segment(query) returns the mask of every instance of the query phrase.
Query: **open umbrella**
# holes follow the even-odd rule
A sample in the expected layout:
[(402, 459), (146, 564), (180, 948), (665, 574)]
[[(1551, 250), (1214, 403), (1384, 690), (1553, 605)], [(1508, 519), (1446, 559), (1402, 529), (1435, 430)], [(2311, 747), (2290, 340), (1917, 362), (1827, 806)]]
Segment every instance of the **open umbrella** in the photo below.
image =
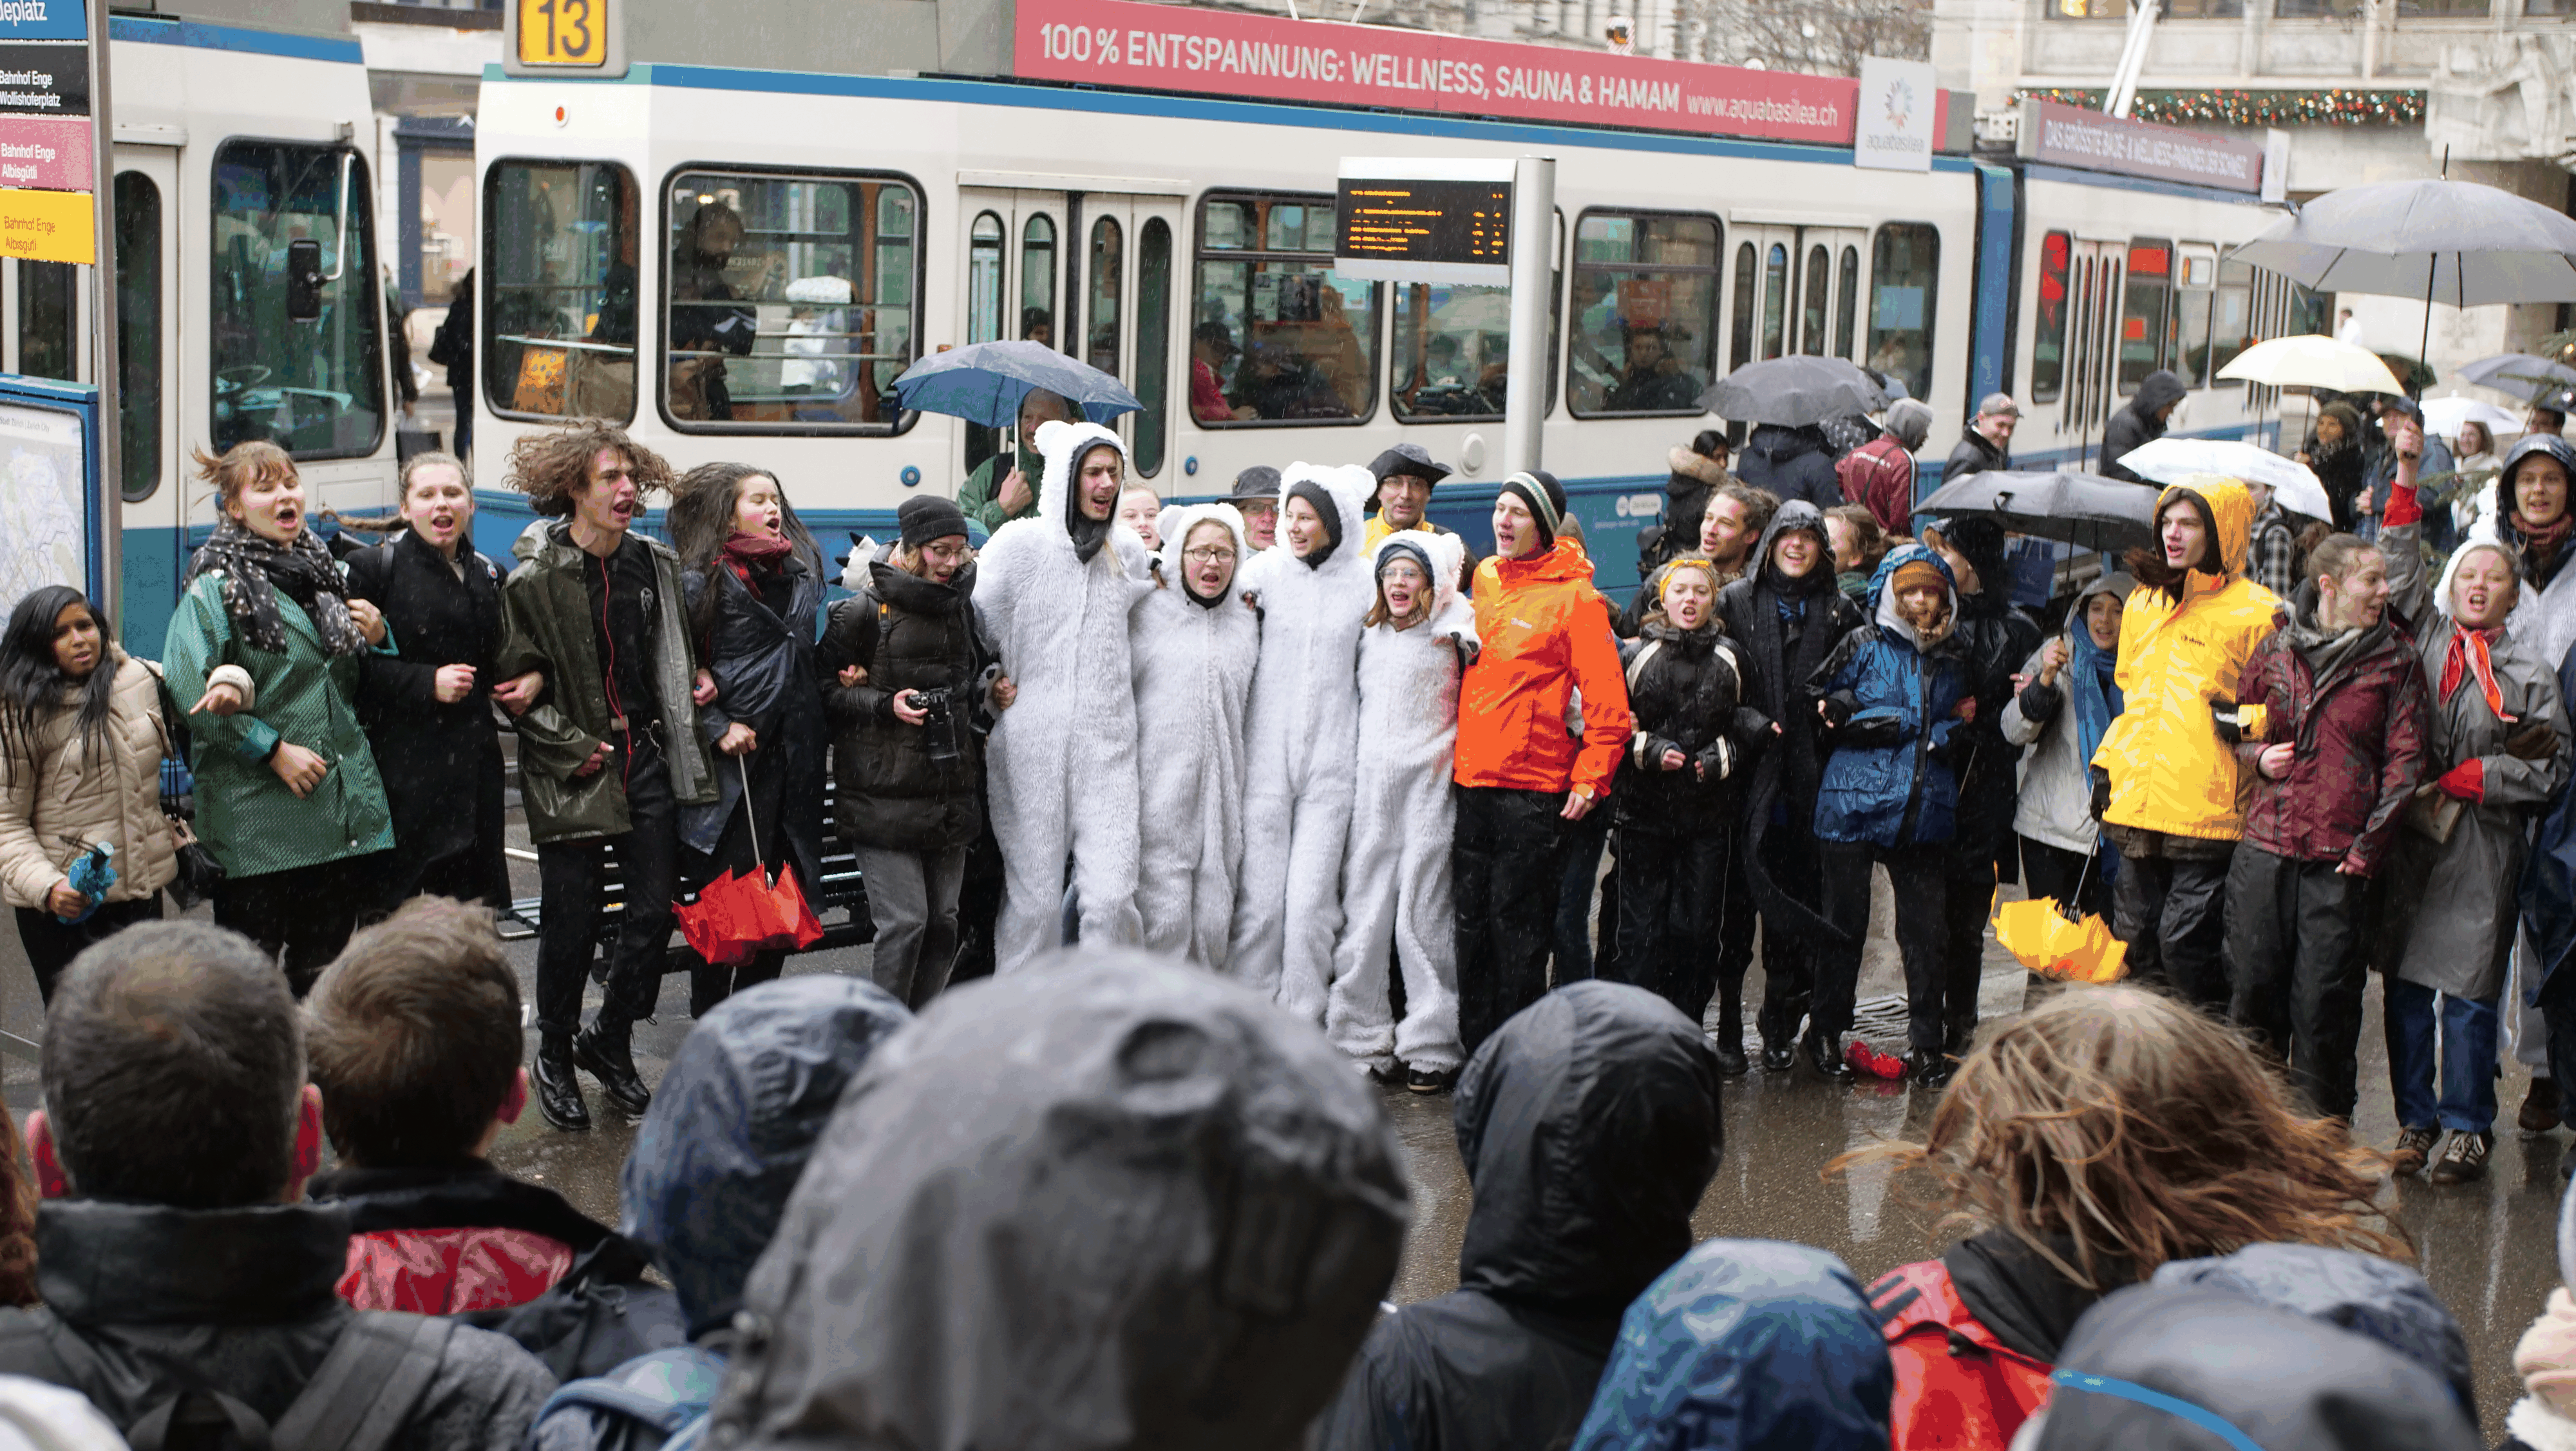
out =
[(2330, 523), (2333, 514), (2321, 483), (2309, 467), (2250, 443), (2234, 440), (2166, 437), (2154, 440), (2123, 456), (2118, 462), (2144, 477), (2166, 484), (2189, 484), (2196, 475), (2218, 475), (2248, 483), (2262, 483), (2270, 486), (2283, 510)]
[(1939, 488), (1918, 506), (1918, 512), (1946, 516), (1981, 515), (1993, 518), (2010, 531), (2107, 552), (2145, 546), (2153, 542), (2156, 490), (2087, 473), (1986, 471), (1962, 476)]
[[(2566, 364), (2528, 354), (2506, 353), (2482, 358), (2462, 366), (2457, 373), (2461, 381), (2489, 387), (2536, 405), (2565, 409), (2576, 396), (2576, 369)], [(2521, 428), (2521, 419), (2508, 426)]]
[(1838, 417), (1877, 412), (1889, 404), (1876, 378), (1844, 358), (1798, 354), (1746, 364), (1711, 386), (1698, 399), (1699, 406), (1734, 422), (1803, 426)]
[(2444, 438), (2456, 438), (2465, 423), (2476, 422), (2486, 427), (2491, 435), (2500, 430), (2507, 432), (2521, 430), (2525, 421), (2503, 409), (2480, 400), (2455, 396), (2423, 400), (2426, 427), (2429, 432)]
[(954, 416), (997, 428), (1015, 424), (1021, 401), (1032, 388), (1046, 389), (1077, 404), (1086, 418), (1098, 424), (1143, 407), (1140, 400), (1115, 377), (1040, 343), (1027, 340), (1001, 340), (960, 347), (921, 358), (892, 384), (902, 409)]
[(2304, 387), (2348, 393), (2377, 392), (2401, 397), (2406, 391), (2386, 362), (2368, 349), (2323, 335), (2302, 335), (2265, 340), (2246, 349), (2218, 371), (2221, 378), (2238, 379), (2276, 387)]
[(2233, 251), (2232, 258), (2283, 274), (2310, 289), (2418, 298), (2459, 308), (2494, 303), (2576, 301), (2576, 218), (2497, 188), (2469, 182), (2427, 179), (2345, 187), (2311, 200), (2293, 217)]

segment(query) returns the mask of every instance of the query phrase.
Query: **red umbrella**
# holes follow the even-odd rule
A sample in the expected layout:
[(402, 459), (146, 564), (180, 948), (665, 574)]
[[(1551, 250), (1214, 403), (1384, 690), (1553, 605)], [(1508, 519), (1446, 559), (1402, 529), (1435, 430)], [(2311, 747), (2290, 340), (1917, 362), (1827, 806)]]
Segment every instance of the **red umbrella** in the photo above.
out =
[(746, 874), (727, 871), (701, 890), (696, 901), (674, 910), (685, 940), (709, 965), (742, 965), (762, 950), (804, 950), (822, 937), (824, 932), (797, 882), (792, 866), (782, 861), (773, 885), (759, 853), (759, 839), (752, 813), (747, 767), (736, 757), (744, 782), (743, 805), (755, 855), (755, 871)]

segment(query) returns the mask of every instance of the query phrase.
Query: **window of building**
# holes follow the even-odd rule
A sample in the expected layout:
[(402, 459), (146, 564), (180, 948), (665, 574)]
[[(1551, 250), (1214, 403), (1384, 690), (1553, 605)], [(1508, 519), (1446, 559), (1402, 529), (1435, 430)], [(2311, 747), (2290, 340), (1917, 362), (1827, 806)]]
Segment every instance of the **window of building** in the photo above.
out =
[(2159, 239), (2136, 239), (2129, 247), (2118, 346), (2117, 390), (2123, 396), (2134, 393), (2147, 375), (2164, 366), (2163, 348), (2167, 324), (2166, 313), (2172, 289), (2173, 247), (2170, 241)]
[(636, 394), (638, 190), (631, 173), (613, 162), (501, 161), (486, 176), (481, 352), (477, 360), (485, 397), (497, 413), (540, 417), (593, 416), (624, 424), (634, 416)]
[(2485, 18), (2491, 14), (2491, 0), (2397, 0), (2397, 15), (2401, 18), (2423, 17), (2430, 18)]
[(2249, 263), (2223, 259), (2217, 267), (2217, 285), (2214, 296), (2208, 375), (2212, 386), (2232, 386), (2235, 380), (2219, 378), (2217, 373), (2248, 346), (2253, 327), (2254, 295), (2254, 270)]
[(675, 426), (696, 431), (887, 432), (901, 421), (890, 385), (916, 357), (915, 301), (918, 282), (917, 192), (903, 180), (852, 174), (753, 174), (693, 170), (675, 175), (668, 186), (665, 225), (666, 364), (663, 369), (663, 408)]
[(1696, 414), (1716, 360), (1722, 233), (1717, 219), (1707, 216), (1589, 212), (1580, 217), (1576, 230), (1568, 388), (1574, 414)]
[[(2060, 20), (2125, 20), (2131, 13), (2130, 0), (2051, 0), (2046, 13)], [(2243, 0), (2168, 0), (2161, 11), (2164, 19), (2237, 19), (2243, 16)]]
[(1195, 386), (1192, 412), (1206, 426), (1359, 422), (1373, 414), (1375, 403), (1378, 288), (1333, 272), (1334, 208), (1332, 198), (1287, 194), (1210, 195), (1201, 206), (1194, 303), (1193, 359), (1208, 365), (1216, 385), (1213, 396), (1201, 398)]
[(2275, 0), (2275, 14), (2277, 18), (2294, 19), (2350, 19), (2358, 17), (2363, 0)]
[(159, 188), (148, 176), (128, 170), (114, 177), (114, 205), (121, 488), (126, 500), (147, 499), (157, 488), (161, 474), (163, 346), (162, 204)]
[(1161, 218), (1149, 218), (1140, 229), (1138, 267), (1136, 393), (1143, 406), (1137, 419), (1134, 454), (1138, 474), (1152, 478), (1162, 467), (1169, 429), (1171, 303), (1173, 275), (1173, 241), (1169, 224)]
[(2030, 388), (2031, 401), (2042, 403), (2058, 400), (2063, 384), (2069, 289), (2070, 234), (2063, 231), (2046, 232), (2041, 245)]
[[(381, 442), (384, 424), (383, 301), (372, 244), (372, 194), (364, 161), (349, 149), (327, 145), (235, 140), (217, 150), (211, 172), (213, 265), (208, 338), (213, 377), (211, 447), (218, 453), (250, 439), (275, 442), (300, 459), (366, 456)], [(316, 243), (322, 281), (310, 302), (317, 314), (297, 317), (307, 301), (289, 279), (288, 260), (297, 242)]]
[(2534, 16), (2560, 16), (2576, 14), (2576, 0), (2524, 0), (2523, 14)]
[(1881, 225), (1874, 239), (1871, 277), (1867, 368), (1899, 379), (1913, 398), (1928, 398), (1932, 380), (1932, 343), (1937, 304), (1939, 235), (1933, 224), (1900, 222)]

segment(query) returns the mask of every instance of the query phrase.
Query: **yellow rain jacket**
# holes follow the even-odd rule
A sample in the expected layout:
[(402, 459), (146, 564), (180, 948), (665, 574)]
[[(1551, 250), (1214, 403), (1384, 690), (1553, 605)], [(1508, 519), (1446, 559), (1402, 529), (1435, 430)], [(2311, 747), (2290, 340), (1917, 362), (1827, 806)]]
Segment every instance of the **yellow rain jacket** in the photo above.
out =
[(2232, 840), (2242, 837), (2236, 755), (2220, 738), (2212, 707), (2233, 708), (2241, 669), (2256, 644), (2273, 631), (2282, 603), (2271, 591), (2243, 577), (2254, 507), (2246, 489), (2234, 480), (2211, 479), (2194, 487), (2170, 486), (2159, 495), (2158, 514), (2176, 497), (2196, 496), (2208, 512), (2225, 573), (2191, 571), (2178, 605), (2165, 590), (2141, 587), (2131, 594), (2122, 619), (2117, 676), (2125, 708), (2109, 727), (2092, 761), (2110, 775), (2112, 792), (2104, 823), (2194, 838)]

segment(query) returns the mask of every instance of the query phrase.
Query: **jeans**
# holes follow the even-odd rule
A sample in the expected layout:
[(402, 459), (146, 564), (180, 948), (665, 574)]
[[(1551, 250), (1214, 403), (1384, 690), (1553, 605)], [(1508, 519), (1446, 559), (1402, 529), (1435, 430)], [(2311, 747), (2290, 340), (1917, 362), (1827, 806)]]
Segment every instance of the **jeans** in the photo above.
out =
[[(2397, 1120), (2402, 1129), (2440, 1128), (2475, 1133), (2491, 1133), (2497, 1110), (2495, 1086), (2500, 1017), (2496, 1000), (2476, 1001), (2437, 991), (2390, 975), (2384, 975), (2384, 1023)], [(2439, 1053), (2439, 1097), (2435, 1097), (2437, 1021)]]
[(2273, 1048), (2291, 1068), (2291, 1080), (2322, 1114), (2350, 1120), (2357, 1100), (2357, 1053), (2366, 971), (2361, 952), (2361, 920), (2366, 879), (2340, 873), (2338, 861), (2292, 861), (2248, 844), (2236, 851), (2227, 886), (2234, 975), (2229, 1019)]
[[(538, 846), (541, 898), (536, 990), (537, 1022), (544, 1040), (567, 1041), (579, 1029), (584, 979), (593, 956), (607, 846), (616, 847), (624, 890), (624, 911), (611, 950), (609, 979), (598, 1019), (605, 1028), (620, 1029), (651, 1014), (657, 1002), (671, 926), (679, 857), (676, 806), (666, 763), (650, 739), (641, 739), (624, 778), (631, 830), (617, 837), (545, 844)], [(605, 769), (620, 769), (613, 756)]]
[(1462, 1052), (1469, 1057), (1502, 1023), (1545, 993), (1563, 871), (1562, 792), (1529, 791), (1500, 787), (1452, 786), (1458, 807), (1451, 851)]
[(947, 986), (958, 951), (958, 906), (968, 852), (966, 846), (934, 851), (915, 851), (858, 846), (855, 851), (875, 931), (870, 975), (873, 981), (917, 1012)]
[[(1553, 938), (1554, 957), (1552, 979), (1556, 986), (1596, 976), (1593, 903), (1596, 889), (1615, 894), (1615, 886), (1604, 886), (1600, 868), (1609, 833), (1611, 809), (1607, 801), (1599, 803), (1582, 821), (1561, 826), (1563, 873), (1558, 893)], [(1615, 928), (1600, 942), (1600, 956), (1613, 957), (1618, 951)], [(1615, 905), (1606, 909), (1601, 920), (1615, 923)]]
[(2167, 982), (2178, 997), (2203, 1009), (2222, 1010), (2230, 1003), (2230, 987), (2221, 958), (2225, 927), (2224, 901), (2230, 865), (2227, 855), (2204, 857), (2123, 857), (2114, 893), (2114, 935), (2128, 947), (2126, 959), (2132, 975), (2146, 982)]
[(356, 928), (382, 915), (382, 903), (391, 852), (379, 852), (280, 871), (227, 879), (216, 889), (213, 907), (215, 924), (251, 938), (266, 954), (279, 961), (295, 996), (301, 1000), (327, 965), (340, 954)]
[(162, 919), (161, 894), (156, 892), (151, 898), (104, 904), (78, 924), (64, 924), (45, 908), (15, 908), (19, 934), (42, 1001), (47, 1005), (62, 971), (86, 948), (134, 924)]
[(1846, 943), (1819, 954), (1811, 1031), (1834, 1036), (1849, 1031), (1869, 922), (1872, 862), (1888, 868), (1895, 904), (1895, 930), (1908, 990), (1910, 1048), (1919, 1055), (1939, 1056), (1944, 1050), (1946, 1025), (1945, 897), (1947, 844), (1886, 848), (1862, 844), (1820, 843), (1825, 919), (1847, 938)]

